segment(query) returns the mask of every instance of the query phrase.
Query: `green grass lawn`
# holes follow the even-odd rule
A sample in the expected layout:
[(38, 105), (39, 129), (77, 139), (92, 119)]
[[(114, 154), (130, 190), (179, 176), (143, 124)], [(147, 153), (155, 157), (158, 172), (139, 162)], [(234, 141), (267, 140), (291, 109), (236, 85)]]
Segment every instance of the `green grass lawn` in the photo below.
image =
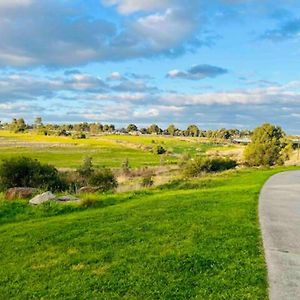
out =
[(259, 191), (267, 178), (281, 169), (247, 170), (233, 171), (187, 182), (180, 182), (167, 185), (159, 189), (123, 194), (93, 196), (97, 201), (95, 207), (86, 209), (73, 205), (46, 204), (40, 207), (30, 207), (22, 202), (0, 203), (0, 299), (239, 299), (267, 299), (267, 289), (266, 272), (258, 220), (257, 208)]
[[(78, 168), (86, 156), (91, 156), (95, 166), (103, 166), (115, 168), (120, 168), (125, 159), (128, 159), (130, 164), (133, 168), (145, 166), (152, 166), (159, 165), (161, 161), (159, 155), (140, 149), (134, 149), (122, 144), (118, 144), (114, 141), (93, 138), (84, 140), (77, 140), (67, 137), (40, 136), (32, 134), (15, 134), (8, 132), (0, 131), (0, 160), (3, 159), (22, 155), (37, 159), (43, 163), (49, 163), (61, 168)], [(176, 159), (168, 156), (164, 161), (166, 163), (174, 163)], [(16, 141), (17, 145), (11, 145), (11, 141)]]
[[(155, 166), (160, 164), (160, 156), (148, 152), (122, 147), (97, 147), (93, 146), (85, 147), (79, 146), (73, 145), (75, 146), (63, 147), (50, 147), (44, 148), (34, 147), (0, 147), (0, 160), (3, 159), (22, 155), (23, 156), (30, 157), (38, 160), (43, 163), (48, 163), (60, 168), (78, 168), (86, 156), (89, 156), (93, 158), (93, 165), (98, 167), (103, 166), (114, 168), (120, 168), (125, 159), (128, 159), (131, 167), (135, 168), (145, 166)], [(175, 158), (167, 158), (165, 161), (166, 163), (175, 161)]]

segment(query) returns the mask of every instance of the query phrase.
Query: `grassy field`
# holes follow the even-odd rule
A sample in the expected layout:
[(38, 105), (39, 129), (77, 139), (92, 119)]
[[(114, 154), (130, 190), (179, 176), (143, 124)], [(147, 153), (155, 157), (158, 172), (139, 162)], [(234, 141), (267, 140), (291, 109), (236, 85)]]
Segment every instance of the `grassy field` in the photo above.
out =
[[(128, 159), (132, 167), (151, 166), (160, 164), (160, 157), (148, 151), (140, 149), (134, 149), (117, 143), (113, 141), (105, 140), (91, 139), (75, 140), (69, 137), (40, 136), (31, 134), (13, 134), (9, 132), (0, 131), (0, 159), (8, 158), (16, 156), (23, 155), (33, 158), (35, 158), (44, 163), (49, 163), (61, 168), (78, 168), (85, 156), (91, 156), (95, 166), (104, 166), (116, 168), (121, 167), (123, 160)], [(166, 158), (167, 163), (175, 162), (174, 158)]]
[(120, 142), (124, 144), (142, 145), (150, 147), (156, 144), (161, 145), (169, 151), (173, 153), (178, 154), (188, 153), (192, 155), (205, 153), (209, 150), (216, 149), (214, 150), (223, 149), (221, 150), (234, 148), (234, 145), (229, 145), (219, 144), (211, 142), (206, 139), (202, 138), (181, 137), (151, 136), (141, 136), (119, 135), (107, 135), (102, 137), (104, 138), (102, 139)]
[(0, 202), (0, 244), (1, 248), (0, 263), (0, 299), (7, 299), (252, 299), (267, 299), (266, 271), (257, 214), (257, 205), (259, 192), (266, 179), (282, 169), (269, 169), (267, 170), (247, 170), (233, 171), (186, 182), (176, 182), (156, 189), (131, 193), (108, 195), (94, 195), (94, 207), (88, 209), (73, 205), (46, 204), (40, 207), (30, 207), (23, 202)]
[(50, 163), (60, 168), (77, 168), (81, 163), (85, 156), (89, 156), (93, 157), (94, 166), (104, 166), (116, 168), (121, 167), (123, 160), (128, 159), (130, 164), (133, 168), (147, 166), (155, 166), (161, 164), (161, 157), (151, 152), (151, 148), (156, 144), (163, 145), (167, 150), (171, 151), (173, 155), (167, 155), (164, 159), (164, 163), (169, 164), (176, 162), (178, 158), (176, 155), (186, 152), (191, 154), (204, 153), (208, 150), (217, 148), (230, 148), (227, 146), (222, 146), (204, 142), (198, 139), (188, 138), (183, 139), (177, 138), (155, 137), (148, 136), (146, 137), (124, 136), (110, 135), (94, 137), (87, 139), (75, 140), (69, 137), (63, 137), (45, 136), (30, 134), (16, 134), (6, 131), (0, 131), (0, 160), (6, 158), (22, 155), (37, 159), (44, 163)]

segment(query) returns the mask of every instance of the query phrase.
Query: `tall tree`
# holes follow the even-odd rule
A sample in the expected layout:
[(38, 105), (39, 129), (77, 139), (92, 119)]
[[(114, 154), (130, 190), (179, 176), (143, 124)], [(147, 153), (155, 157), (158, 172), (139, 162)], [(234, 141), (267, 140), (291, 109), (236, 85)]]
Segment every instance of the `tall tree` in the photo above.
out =
[(197, 125), (189, 125), (187, 129), (187, 132), (189, 136), (191, 136), (195, 137), (199, 135), (200, 131)]
[(158, 125), (154, 124), (153, 124), (147, 129), (148, 133), (153, 134), (161, 134), (162, 130)]
[(129, 124), (127, 127), (127, 132), (134, 132), (138, 130), (137, 126), (134, 124)]
[(43, 126), (42, 119), (41, 117), (36, 117), (34, 121), (34, 127), (37, 128)]
[(253, 166), (272, 166), (278, 164), (283, 164), (288, 157), (291, 146), (287, 139), (285, 134), (281, 127), (273, 125), (267, 123), (255, 129), (251, 138), (251, 142), (246, 148), (244, 154), (244, 158), (248, 165)]
[(170, 124), (167, 129), (168, 134), (172, 135), (173, 136), (174, 136), (176, 131), (177, 131), (177, 129), (174, 124)]

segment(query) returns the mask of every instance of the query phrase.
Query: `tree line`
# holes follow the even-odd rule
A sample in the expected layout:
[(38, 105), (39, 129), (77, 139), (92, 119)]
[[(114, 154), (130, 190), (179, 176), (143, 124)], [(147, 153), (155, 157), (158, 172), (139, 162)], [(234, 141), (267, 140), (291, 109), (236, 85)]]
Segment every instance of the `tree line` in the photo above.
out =
[(79, 138), (85, 138), (87, 134), (94, 135), (104, 133), (125, 134), (144, 135), (148, 134), (191, 137), (203, 137), (219, 139), (228, 139), (248, 137), (253, 133), (249, 130), (229, 129), (223, 128), (216, 130), (203, 130), (194, 124), (189, 125), (186, 129), (179, 129), (174, 124), (170, 124), (167, 128), (163, 129), (156, 124), (153, 124), (147, 127), (142, 127), (140, 128), (136, 125), (132, 123), (125, 127), (116, 129), (118, 128), (113, 124), (90, 123), (86, 122), (71, 124), (44, 124), (41, 117), (37, 117), (32, 124), (27, 124), (23, 118), (16, 119), (15, 117), (10, 123), (0, 123), (1, 129), (8, 130), (17, 133), (33, 130), (40, 134), (47, 135), (72, 136)]

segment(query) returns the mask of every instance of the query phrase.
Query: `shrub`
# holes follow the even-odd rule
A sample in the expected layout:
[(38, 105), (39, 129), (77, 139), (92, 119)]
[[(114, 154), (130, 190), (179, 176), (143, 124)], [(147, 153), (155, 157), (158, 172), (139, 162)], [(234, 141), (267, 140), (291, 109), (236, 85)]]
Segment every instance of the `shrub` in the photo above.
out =
[(117, 181), (114, 175), (110, 169), (104, 168), (103, 169), (95, 171), (94, 171), (90, 177), (89, 182), (90, 185), (94, 186), (99, 188), (99, 192), (100, 191), (104, 192), (114, 190), (118, 185)]
[(189, 161), (186, 165), (184, 171), (184, 175), (188, 177), (196, 177), (202, 174), (203, 173), (208, 173), (219, 172), (235, 168), (237, 166), (237, 162), (234, 160), (226, 158), (213, 158), (201, 157), (197, 157), (194, 159)]
[(93, 167), (92, 158), (90, 157), (85, 157), (81, 166), (78, 168), (77, 172), (78, 172), (80, 176), (82, 176), (85, 181), (91, 176), (94, 171)]
[(128, 175), (130, 172), (131, 167), (130, 166), (128, 158), (127, 158), (123, 161), (122, 166), (122, 170), (124, 174)]
[(79, 204), (79, 207), (86, 208), (93, 207), (97, 205), (97, 201), (96, 199), (86, 198), (87, 199), (82, 199)]
[(148, 175), (142, 178), (142, 182), (141, 183), (142, 187), (149, 187), (153, 186), (154, 183), (153, 178), (151, 175)]
[(156, 145), (155, 147), (154, 145), (153, 152), (159, 155), (165, 154), (166, 153), (166, 149), (160, 145)]
[(79, 132), (81, 133), (76, 133), (72, 135), (72, 138), (75, 139), (86, 139), (87, 138), (85, 133)]
[(5, 159), (0, 166), (0, 188), (3, 190), (14, 187), (26, 187), (39, 188), (46, 189), (52, 191), (62, 191), (67, 189), (67, 185), (60, 175), (56, 168), (50, 165), (42, 164), (38, 161), (30, 158), (24, 157), (16, 157), (18, 158)]

